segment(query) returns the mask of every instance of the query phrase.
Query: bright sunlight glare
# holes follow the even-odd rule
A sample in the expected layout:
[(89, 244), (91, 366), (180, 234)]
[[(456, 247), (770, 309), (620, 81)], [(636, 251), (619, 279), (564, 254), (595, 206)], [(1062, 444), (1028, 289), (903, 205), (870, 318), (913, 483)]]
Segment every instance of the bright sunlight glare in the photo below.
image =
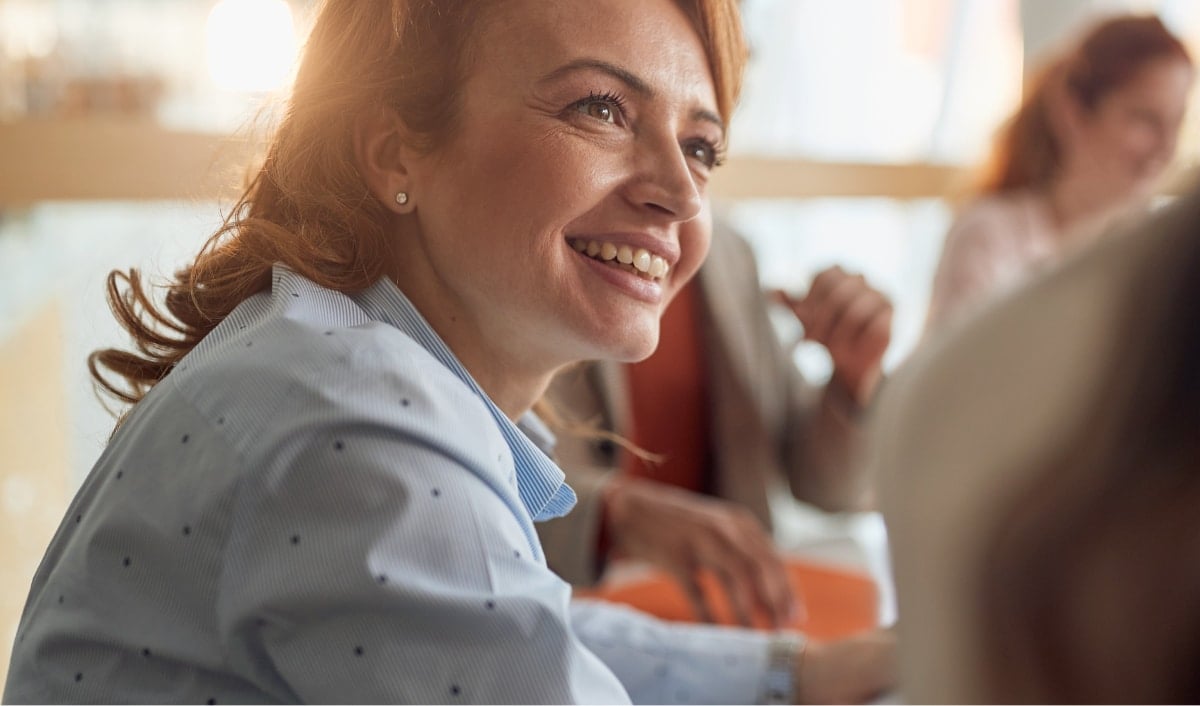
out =
[(291, 8), (285, 0), (220, 0), (209, 14), (206, 29), (206, 50), (209, 72), (216, 85), (228, 90), (253, 92), (275, 90), (285, 86), (290, 80), (297, 54), (298, 43)]

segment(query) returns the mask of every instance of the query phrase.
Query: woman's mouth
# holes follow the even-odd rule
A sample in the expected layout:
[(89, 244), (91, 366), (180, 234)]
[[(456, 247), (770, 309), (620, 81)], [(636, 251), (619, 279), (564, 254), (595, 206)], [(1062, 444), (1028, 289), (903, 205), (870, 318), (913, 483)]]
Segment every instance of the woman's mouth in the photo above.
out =
[(664, 279), (670, 268), (665, 258), (651, 253), (643, 248), (635, 248), (628, 245), (618, 245), (610, 242), (578, 238), (569, 240), (571, 247), (578, 252), (615, 268), (625, 270), (649, 281), (660, 282)]

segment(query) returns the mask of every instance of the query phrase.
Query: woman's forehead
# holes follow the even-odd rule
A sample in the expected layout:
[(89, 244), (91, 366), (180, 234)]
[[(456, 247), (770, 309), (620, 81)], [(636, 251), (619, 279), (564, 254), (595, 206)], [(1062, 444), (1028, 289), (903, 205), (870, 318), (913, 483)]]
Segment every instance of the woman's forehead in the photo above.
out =
[(595, 62), (619, 67), (656, 90), (678, 93), (698, 91), (688, 84), (702, 84), (700, 91), (708, 103), (715, 102), (707, 54), (691, 19), (671, 0), (507, 0), (493, 8), (474, 37), (474, 74), (504, 75), (514, 80), (535, 81), (573, 63)]

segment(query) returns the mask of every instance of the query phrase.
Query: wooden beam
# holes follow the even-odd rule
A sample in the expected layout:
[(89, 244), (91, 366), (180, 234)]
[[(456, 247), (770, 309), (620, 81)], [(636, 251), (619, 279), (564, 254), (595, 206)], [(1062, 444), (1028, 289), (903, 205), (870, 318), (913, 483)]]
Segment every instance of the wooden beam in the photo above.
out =
[[(230, 199), (237, 195), (248, 166), (261, 151), (261, 144), (244, 137), (167, 130), (153, 122), (113, 118), (95, 118), (86, 120), (53, 120), (0, 123), (0, 208), (22, 206), (41, 201), (66, 200), (198, 200)], [(737, 155), (712, 175), (711, 195), (722, 200), (874, 197), (900, 200), (964, 196), (968, 170), (954, 165), (919, 163), (881, 164), (819, 161)], [(1193, 180), (1194, 169), (1178, 167), (1165, 178), (1165, 193), (1178, 193)]]
[(247, 140), (214, 134), (168, 131), (152, 122), (115, 119), (25, 121), (0, 125), (0, 206), (19, 206), (46, 200), (134, 200), (215, 199), (235, 197), (258, 146)]
[(711, 190), (715, 197), (732, 200), (756, 198), (772, 199), (838, 197), (879, 197), (897, 199), (940, 198), (953, 195), (963, 184), (964, 170), (957, 166), (912, 163), (898, 164), (837, 163), (804, 160), (755, 157), (734, 157), (714, 172)]

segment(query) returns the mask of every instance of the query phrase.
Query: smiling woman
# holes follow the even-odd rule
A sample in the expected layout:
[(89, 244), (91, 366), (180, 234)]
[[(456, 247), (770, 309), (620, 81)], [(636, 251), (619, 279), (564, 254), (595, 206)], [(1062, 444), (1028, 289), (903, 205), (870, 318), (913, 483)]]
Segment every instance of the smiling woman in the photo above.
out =
[[(549, 373), (572, 361), (593, 358), (643, 358), (656, 346), (659, 316), (667, 301), (696, 270), (707, 251), (707, 232), (687, 226), (701, 210), (706, 181), (725, 133), (703, 43), (684, 11), (665, 1), (630, 12), (613, 6), (621, 3), (549, 4), (534, 11), (498, 13), (480, 29), (452, 133), (432, 152), (413, 148), (398, 115), (377, 115), (360, 141), (364, 178), (380, 203), (403, 191), (409, 196), (402, 215), (420, 214), (401, 230), (412, 245), (392, 265), (393, 280), (405, 283), (405, 292), (504, 411), (516, 417), (543, 391)], [(579, 239), (658, 256), (669, 270), (652, 280), (582, 255), (570, 244)]]
[[(552, 443), (530, 408), (557, 369), (586, 358), (638, 359), (653, 351), (663, 308), (695, 272), (709, 245), (704, 195), (738, 91), (744, 53), (734, 0), (495, 0), (394, 0), (390, 3), (327, 0), (315, 23), (287, 111), (261, 168), (219, 231), (168, 287), (163, 310), (134, 270), (110, 275), (108, 298), (136, 349), (97, 351), (90, 361), (98, 384), (131, 406), (65, 517), (33, 583), (15, 646), (6, 702), (492, 702), (751, 701), (802, 696), (825, 702), (846, 692), (822, 691), (833, 673), (868, 696), (888, 670), (874, 666), (865, 678), (849, 669), (866, 661), (857, 650), (803, 652), (802, 638), (699, 627), (673, 627), (606, 606), (570, 603), (570, 587), (548, 570), (532, 522), (568, 512), (576, 498), (547, 454)], [(883, 665), (888, 654), (873, 644), (861, 648)]]

